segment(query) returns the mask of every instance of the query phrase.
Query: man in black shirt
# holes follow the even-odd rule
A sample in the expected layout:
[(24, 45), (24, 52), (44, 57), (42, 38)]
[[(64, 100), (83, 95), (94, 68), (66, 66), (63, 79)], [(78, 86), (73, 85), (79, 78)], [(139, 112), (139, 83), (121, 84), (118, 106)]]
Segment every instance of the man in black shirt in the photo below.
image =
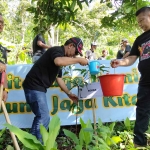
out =
[(134, 43), (129, 56), (127, 58), (120, 60), (112, 60), (111, 62), (111, 66), (114, 68), (120, 66), (128, 66), (132, 65), (139, 57), (139, 60), (138, 69), (141, 74), (138, 90), (137, 96), (137, 100), (136, 107), (137, 105), (136, 112), (136, 120), (134, 128), (134, 141), (135, 147), (140, 147), (138, 146), (146, 147), (147, 143), (147, 139), (145, 133), (147, 131), (149, 123), (150, 111), (150, 7), (143, 7), (136, 12), (137, 21), (141, 29), (143, 29), (144, 33), (137, 37)]
[(82, 55), (81, 51), (83, 46), (82, 40), (79, 38), (74, 37), (72, 38), (71, 38), (65, 42), (64, 46), (58, 46), (50, 48), (41, 56), (33, 66), (27, 75), (23, 83), (23, 86), (27, 103), (29, 104), (35, 116), (32, 126), (31, 133), (37, 137), (40, 141), (42, 141), (40, 131), (40, 124), (44, 125), (46, 129), (48, 129), (49, 119), (50, 121), (49, 110), (47, 105), (46, 94), (47, 88), (49, 88), (53, 83), (56, 80), (61, 89), (62, 89), (72, 101), (76, 103), (78, 98), (78, 97), (70, 92), (61, 77), (62, 77), (61, 67), (69, 65), (78, 63), (81, 65), (86, 65), (88, 64), (88, 60), (84, 58), (78, 57), (74, 57), (79, 54)]
[(35, 63), (41, 56), (42, 55), (45, 53), (46, 49), (50, 48), (51, 46), (46, 45), (45, 40), (41, 34), (40, 34), (36, 35), (36, 36), (33, 41), (33, 46), (32, 44), (33, 48), (33, 63)]
[(124, 58), (128, 57), (130, 53), (131, 49), (131, 46), (129, 44), (127, 39), (123, 39), (122, 41), (122, 45), (125, 47), (125, 51), (123, 57)]
[(121, 51), (120, 49), (117, 53), (117, 59), (122, 59), (125, 51), (125, 48), (122, 44), (121, 47)]

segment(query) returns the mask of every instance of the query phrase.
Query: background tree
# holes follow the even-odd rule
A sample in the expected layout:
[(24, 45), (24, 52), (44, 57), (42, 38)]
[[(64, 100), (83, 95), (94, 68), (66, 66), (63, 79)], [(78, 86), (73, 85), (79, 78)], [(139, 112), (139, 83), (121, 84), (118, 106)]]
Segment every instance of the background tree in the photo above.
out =
[[(90, 43), (95, 40), (99, 44), (97, 50), (98, 56), (101, 55), (101, 51), (105, 49), (109, 50), (110, 55), (108, 59), (115, 58), (116, 53), (120, 46), (120, 42), (122, 38), (127, 38), (132, 45), (133, 42), (136, 36), (142, 32), (137, 27), (136, 19), (135, 14), (136, 10), (141, 7), (150, 4), (149, 0), (141, 1), (143, 0), (122, 0), (124, 1), (114, 0), (113, 2), (110, 0), (105, 1), (103, 0), (67, 0), (69, 1), (61, 0), (40, 0), (42, 1), (34, 0), (22, 0), (18, 1), (14, 0), (0, 0), (0, 10), (3, 14), (5, 21), (6, 25), (4, 31), (0, 36), (0, 43), (10, 49), (12, 49), (11, 55), (9, 55), (9, 64), (24, 63), (31, 63), (31, 57), (29, 57), (27, 52), (31, 49), (33, 39), (35, 35), (40, 32), (45, 33), (46, 41), (54, 46), (64, 44), (64, 41), (73, 36), (78, 36), (82, 38), (84, 42), (84, 49), (86, 50), (90, 48)], [(26, 47), (26, 52), (21, 49), (24, 47)]]

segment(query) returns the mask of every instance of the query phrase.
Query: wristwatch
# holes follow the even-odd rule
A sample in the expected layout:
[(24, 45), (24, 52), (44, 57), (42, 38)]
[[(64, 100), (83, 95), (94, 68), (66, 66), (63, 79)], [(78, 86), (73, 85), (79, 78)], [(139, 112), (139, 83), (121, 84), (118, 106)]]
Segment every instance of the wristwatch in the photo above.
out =
[(7, 88), (3, 88), (3, 91), (6, 91), (8, 94), (9, 90)]

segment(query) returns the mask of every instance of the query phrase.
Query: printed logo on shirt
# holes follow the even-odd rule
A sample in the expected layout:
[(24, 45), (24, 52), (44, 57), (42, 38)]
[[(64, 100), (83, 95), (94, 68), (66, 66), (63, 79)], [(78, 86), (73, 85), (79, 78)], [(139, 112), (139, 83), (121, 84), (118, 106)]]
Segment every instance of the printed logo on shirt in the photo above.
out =
[(138, 49), (140, 53), (140, 61), (145, 60), (149, 58), (150, 58), (150, 40), (146, 42), (141, 45), (141, 48), (139, 45)]

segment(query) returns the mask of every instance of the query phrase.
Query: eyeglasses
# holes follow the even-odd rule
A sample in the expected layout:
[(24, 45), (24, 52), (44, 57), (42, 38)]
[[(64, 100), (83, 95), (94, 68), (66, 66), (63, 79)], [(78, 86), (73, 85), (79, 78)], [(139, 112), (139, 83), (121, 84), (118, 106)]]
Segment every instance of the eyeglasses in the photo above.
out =
[(3, 27), (5, 25), (3, 21), (0, 20), (0, 23)]

